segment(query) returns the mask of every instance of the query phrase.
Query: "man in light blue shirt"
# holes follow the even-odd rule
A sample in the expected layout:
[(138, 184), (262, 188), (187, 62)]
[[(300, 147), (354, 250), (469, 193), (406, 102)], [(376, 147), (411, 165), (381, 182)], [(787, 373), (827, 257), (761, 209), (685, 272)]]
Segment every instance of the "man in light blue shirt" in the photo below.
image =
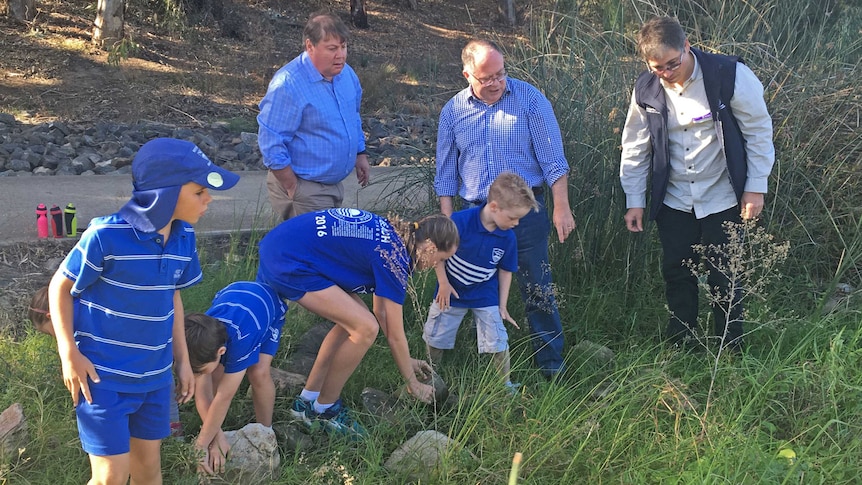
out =
[(574, 229), (575, 223), (569, 203), (567, 178), (569, 167), (564, 154), (561, 133), (550, 103), (538, 89), (523, 81), (507, 78), (503, 55), (494, 43), (483, 40), (472, 40), (462, 51), (463, 74), (469, 86), (454, 96), (441, 111), (438, 129), (435, 186), (443, 214), (452, 215), (455, 196), (459, 196), (469, 205), (482, 205), (486, 200), (491, 183), (503, 172), (512, 172), (524, 179), (533, 190), (540, 209), (525, 216), (514, 230), (517, 238), (519, 267), (517, 280), (524, 300), (535, 352), (534, 361), (545, 376), (552, 378), (563, 370), (563, 340), (562, 327), (552, 284), (548, 252), (550, 225), (544, 201), (544, 186), (550, 186), (553, 200), (553, 222), (559, 241), (563, 242)]
[(304, 29), (305, 51), (278, 71), (269, 84), (267, 93), (260, 104), (259, 125), (259, 144), (264, 163), (270, 170), (267, 179), (268, 193), (274, 212), (284, 220), (303, 213), (341, 206), (344, 194), (342, 182), (355, 167), (359, 185), (366, 186), (369, 180), (369, 164), (365, 151), (365, 142), (359, 110), (362, 92), (358, 78), (346, 61), (349, 32), (341, 20), (327, 12), (311, 15)]

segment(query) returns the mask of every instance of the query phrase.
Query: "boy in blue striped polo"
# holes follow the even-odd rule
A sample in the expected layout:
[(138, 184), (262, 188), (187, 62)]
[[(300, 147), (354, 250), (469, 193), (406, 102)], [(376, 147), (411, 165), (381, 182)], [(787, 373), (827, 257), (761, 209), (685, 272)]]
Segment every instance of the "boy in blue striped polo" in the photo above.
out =
[(519, 328), (506, 309), (513, 275), (518, 267), (516, 238), (513, 229), (529, 211), (538, 211), (538, 206), (533, 191), (520, 176), (510, 172), (503, 172), (491, 184), (485, 204), (453, 213), (451, 217), (458, 229), (461, 242), (455, 255), (435, 267), (438, 283), (438, 290), (429, 312), (423, 335), (432, 364), (440, 363), (444, 349), (454, 349), (457, 331), (467, 311), (471, 310), (476, 324), (478, 353), (490, 353), (506, 387), (514, 393), (518, 386), (510, 381), (510, 359), (507, 333), (503, 320)]
[(271, 364), (278, 347), (287, 307), (271, 287), (260, 282), (241, 281), (230, 284), (218, 292), (206, 314), (192, 313), (185, 316), (185, 329), (191, 367), (195, 375), (195, 405), (203, 422), (194, 446), (202, 453), (200, 469), (208, 474), (221, 473), (230, 447), (221, 428), (231, 403), (245, 375), (249, 377), (256, 421), (268, 427), (272, 426), (275, 397), (275, 388), (271, 374)]
[(83, 450), (89, 454), (93, 483), (124, 483), (131, 477), (132, 483), (161, 483), (160, 441), (170, 435), (169, 414), (173, 365), (178, 379), (177, 400), (187, 402), (195, 391), (186, 346), (180, 290), (196, 284), (202, 277), (192, 225), (203, 215), (212, 199), (207, 190), (226, 190), (237, 183), (239, 176), (213, 165), (194, 143), (162, 137), (145, 143), (132, 162), (133, 197), (115, 214), (94, 219), (53, 277), (49, 287), (49, 306), (65, 383), (74, 403)]

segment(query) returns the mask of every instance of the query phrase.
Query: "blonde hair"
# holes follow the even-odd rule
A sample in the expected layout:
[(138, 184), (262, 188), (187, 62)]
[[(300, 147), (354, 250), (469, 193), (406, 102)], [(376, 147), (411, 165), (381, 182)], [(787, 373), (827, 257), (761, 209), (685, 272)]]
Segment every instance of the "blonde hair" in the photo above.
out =
[(532, 188), (527, 185), (523, 178), (518, 175), (511, 172), (502, 172), (494, 181), (491, 185), (488, 192), (487, 203), (496, 202), (501, 209), (505, 209), (528, 208), (533, 211), (538, 211), (538, 205)]

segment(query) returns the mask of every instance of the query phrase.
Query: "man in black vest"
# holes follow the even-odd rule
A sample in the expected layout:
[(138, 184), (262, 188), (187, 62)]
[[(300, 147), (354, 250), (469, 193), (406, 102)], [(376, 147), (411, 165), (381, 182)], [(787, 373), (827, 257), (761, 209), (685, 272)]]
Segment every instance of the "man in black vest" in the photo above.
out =
[[(694, 338), (698, 312), (698, 283), (687, 262), (699, 262), (692, 245), (716, 246), (728, 242), (724, 222), (757, 218), (763, 209), (768, 177), (774, 162), (771, 121), (763, 96), (763, 87), (755, 75), (739, 58), (707, 53), (691, 47), (680, 24), (672, 17), (654, 17), (643, 25), (638, 35), (638, 49), (648, 68), (637, 78), (622, 136), (621, 183), (626, 196), (627, 211), (625, 217), (627, 230), (641, 233), (649, 186), (650, 198), (650, 219), (656, 221), (663, 250), (662, 268), (670, 317), (666, 337), (673, 344), (685, 345)], [(743, 332), (740, 290), (730, 292), (727, 278), (710, 266), (708, 285), (720, 291), (722, 304), (713, 304), (716, 335), (733, 350), (741, 350)]]

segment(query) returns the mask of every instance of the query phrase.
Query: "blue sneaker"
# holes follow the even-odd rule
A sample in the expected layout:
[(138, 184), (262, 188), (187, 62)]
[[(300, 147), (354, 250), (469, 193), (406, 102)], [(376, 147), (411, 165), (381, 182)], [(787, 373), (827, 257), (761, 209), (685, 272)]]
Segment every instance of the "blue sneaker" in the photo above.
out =
[(507, 392), (512, 396), (516, 396), (518, 393), (521, 386), (521, 384), (519, 383), (514, 383), (510, 381), (508, 381), (504, 384), (504, 388), (505, 386)]
[(291, 408), (291, 413), (294, 418), (304, 423), (305, 425), (310, 427), (312, 424), (312, 416), (316, 414), (313, 409), (313, 405), (312, 401), (305, 400), (300, 396), (296, 396)]
[(368, 433), (361, 424), (352, 417), (350, 411), (343, 404), (341, 399), (338, 399), (331, 407), (322, 413), (316, 413), (312, 408), (307, 416), (312, 417), (318, 423), (323, 424), (326, 433), (349, 437), (351, 440), (360, 441), (367, 437)]

